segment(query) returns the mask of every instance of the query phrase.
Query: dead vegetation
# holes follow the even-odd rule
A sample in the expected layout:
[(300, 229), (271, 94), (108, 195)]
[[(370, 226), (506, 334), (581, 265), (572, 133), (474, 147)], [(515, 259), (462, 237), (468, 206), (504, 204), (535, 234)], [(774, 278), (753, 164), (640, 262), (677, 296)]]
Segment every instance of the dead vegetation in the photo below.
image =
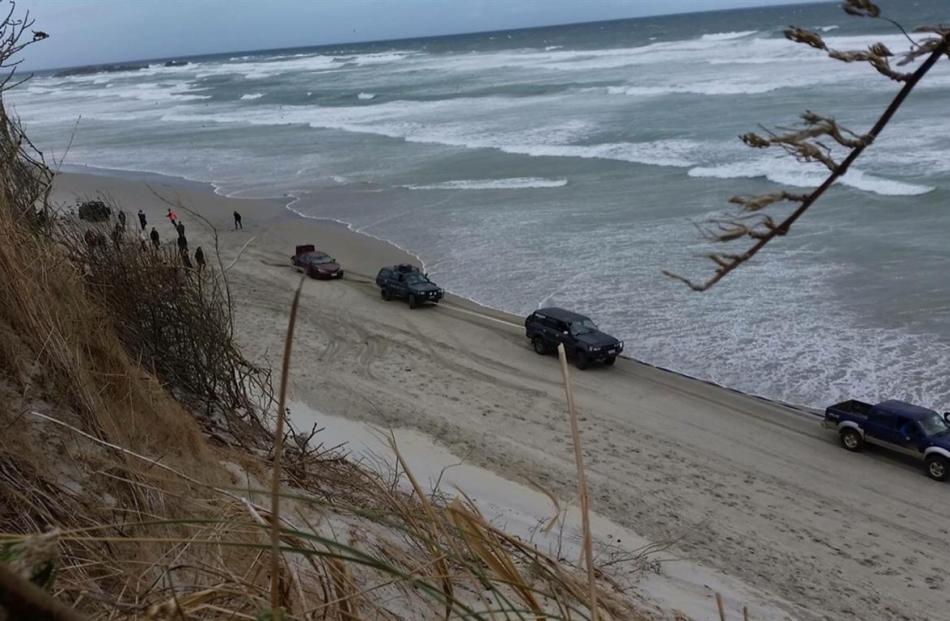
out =
[[(788, 40), (826, 52), (830, 58), (847, 63), (864, 62), (884, 76), (903, 86), (873, 126), (867, 132), (859, 134), (841, 126), (832, 118), (808, 111), (801, 115), (802, 127), (775, 131), (764, 129), (764, 135), (752, 131), (739, 137), (746, 145), (756, 149), (779, 148), (801, 163), (819, 163), (828, 169), (828, 175), (819, 187), (807, 193), (775, 192), (752, 197), (736, 196), (728, 201), (738, 206), (737, 212), (709, 220), (700, 226), (701, 233), (709, 242), (725, 244), (751, 239), (751, 244), (742, 249), (710, 252), (705, 256), (717, 266), (712, 276), (700, 282), (664, 270), (666, 275), (682, 282), (695, 291), (706, 291), (731, 272), (751, 259), (775, 238), (787, 235), (792, 226), (839, 179), (846, 174), (851, 166), (881, 133), (917, 85), (943, 56), (950, 58), (950, 26), (921, 26), (914, 31), (930, 35), (915, 41), (896, 21), (883, 17), (879, 7), (869, 0), (847, 0), (841, 4), (848, 15), (889, 21), (909, 40), (910, 48), (901, 53), (894, 53), (881, 42), (870, 45), (867, 50), (837, 50), (829, 47), (819, 33), (798, 27), (790, 27), (784, 33)], [(791, 211), (777, 220), (764, 211), (771, 207), (773, 211), (785, 206)], [(898, 68), (920, 62), (911, 73), (894, 68), (893, 58)]]

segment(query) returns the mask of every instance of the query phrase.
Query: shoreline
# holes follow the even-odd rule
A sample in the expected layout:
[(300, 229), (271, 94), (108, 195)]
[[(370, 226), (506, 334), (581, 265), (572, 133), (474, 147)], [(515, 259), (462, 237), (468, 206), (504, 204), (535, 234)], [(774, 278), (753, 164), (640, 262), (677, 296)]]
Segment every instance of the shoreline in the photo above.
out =
[[(284, 203), (283, 208), (291, 218), (297, 218), (318, 224), (326, 223), (332, 226), (344, 227), (351, 233), (394, 249), (408, 256), (414, 264), (426, 271), (425, 261), (416, 251), (402, 246), (388, 239), (359, 230), (351, 223), (337, 219), (304, 215), (292, 207), (300, 198), (291, 194), (278, 197), (244, 197), (222, 192), (221, 186), (213, 181), (199, 180), (181, 176), (133, 169), (116, 169), (72, 164), (63, 166), (62, 174), (75, 175), (87, 175), (107, 180), (116, 178), (131, 181), (153, 181), (164, 184), (192, 186), (209, 191), (216, 196), (229, 200), (252, 203)], [(806, 405), (786, 402), (761, 394), (746, 392), (671, 368), (657, 365), (624, 352), (620, 358), (686, 379), (692, 380), (796, 411), (811, 415), (822, 416), (822, 410)], [(447, 301), (456, 301), (472, 307), (467, 309), (484, 312), (515, 325), (520, 329), (523, 318), (489, 304), (464, 295), (445, 287)], [(368, 278), (373, 278), (373, 274), (360, 274)]]
[[(931, 571), (949, 553), (946, 530), (936, 534), (933, 527), (950, 512), (950, 494), (929, 494), (927, 503), (919, 502), (923, 487), (930, 484), (918, 464), (882, 456), (849, 454), (807, 413), (623, 358), (615, 366), (572, 373), (581, 421), (592, 511), (650, 542), (673, 546), (666, 554), (740, 581), (756, 592), (750, 618), (821, 620), (826, 610), (839, 619), (877, 618), (884, 600), (909, 619), (924, 620), (947, 601), (930, 587)], [(320, 416), (419, 433), (466, 464), (476, 466), (525, 488), (540, 487), (568, 505), (576, 504), (576, 470), (557, 359), (537, 355), (524, 339), (520, 319), (452, 296), (443, 304), (411, 310), (404, 304), (383, 301), (371, 278), (380, 265), (409, 259), (403, 250), (329, 221), (301, 218), (276, 201), (225, 198), (195, 184), (184, 186), (169, 178), (149, 182), (66, 173), (55, 178), (53, 198), (70, 203), (75, 196), (106, 192), (132, 214), (141, 206), (169, 245), (174, 237), (162, 203), (148, 187), (172, 201), (181, 200), (217, 228), (223, 265), (236, 261), (228, 276), (234, 297), (235, 336), (250, 360), (271, 366), (282, 350), (291, 297), (301, 279), (287, 261), (295, 243), (313, 243), (340, 259), (348, 276), (336, 282), (305, 281), (295, 334), (289, 400), (309, 406)], [(196, 218), (179, 209), (192, 244), (211, 239)], [(677, 595), (676, 576), (661, 568), (660, 588)], [(243, 212), (245, 230), (233, 230), (232, 210)], [(715, 609), (712, 591), (705, 593), (706, 617)], [(874, 535), (873, 559), (866, 550), (868, 532)]]

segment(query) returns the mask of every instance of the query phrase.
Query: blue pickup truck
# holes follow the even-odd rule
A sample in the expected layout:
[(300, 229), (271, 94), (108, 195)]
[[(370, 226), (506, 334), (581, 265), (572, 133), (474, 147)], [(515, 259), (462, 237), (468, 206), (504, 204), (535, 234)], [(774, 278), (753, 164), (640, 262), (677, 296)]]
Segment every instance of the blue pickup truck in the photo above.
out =
[(824, 426), (835, 430), (839, 435), (842, 446), (849, 451), (861, 451), (866, 443), (876, 445), (923, 460), (928, 474), (932, 479), (943, 481), (950, 477), (950, 414), (939, 415), (936, 411), (896, 400), (889, 400), (874, 405), (854, 400), (850, 400), (828, 407), (825, 413)]

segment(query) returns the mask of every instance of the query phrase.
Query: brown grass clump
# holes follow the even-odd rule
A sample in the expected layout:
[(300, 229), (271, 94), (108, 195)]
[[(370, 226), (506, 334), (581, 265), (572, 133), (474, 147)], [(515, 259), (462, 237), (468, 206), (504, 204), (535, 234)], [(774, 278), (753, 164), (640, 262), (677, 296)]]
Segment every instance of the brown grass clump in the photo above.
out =
[[(225, 280), (219, 271), (210, 267), (200, 270), (183, 262), (181, 254), (167, 247), (155, 248), (145, 239), (138, 239), (114, 218), (103, 224), (89, 225), (72, 218), (55, 218), (51, 233), (71, 262), (82, 267), (85, 293), (102, 308), (112, 330), (132, 357), (155, 376), (193, 411), (202, 411), (206, 428), (220, 430), (231, 442), (252, 443), (268, 436), (262, 414), (267, 408), (270, 392), (270, 372), (246, 361), (233, 339), (232, 310)], [(113, 205), (113, 212), (118, 213), (118, 206)]]

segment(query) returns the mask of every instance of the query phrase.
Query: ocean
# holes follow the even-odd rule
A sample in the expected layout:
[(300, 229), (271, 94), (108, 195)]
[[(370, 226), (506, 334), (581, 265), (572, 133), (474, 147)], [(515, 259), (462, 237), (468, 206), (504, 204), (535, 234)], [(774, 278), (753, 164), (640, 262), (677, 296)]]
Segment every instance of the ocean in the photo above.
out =
[[(590, 315), (606, 330), (625, 340), (629, 356), (761, 396), (818, 408), (843, 398), (902, 398), (941, 409), (950, 407), (950, 114), (950, 61), (941, 61), (865, 156), (792, 231), (709, 292), (697, 293), (662, 275), (664, 268), (700, 279), (712, 273), (703, 255), (711, 250), (693, 224), (728, 211), (728, 197), (787, 188), (797, 191), (820, 183), (823, 170), (771, 152), (746, 148), (736, 136), (761, 126), (791, 126), (805, 109), (827, 114), (859, 132), (866, 131), (900, 87), (863, 65), (836, 62), (783, 38), (781, 29), (790, 24), (816, 29), (836, 48), (860, 48), (878, 39), (896, 51), (908, 43), (894, 27), (878, 21), (846, 17), (835, 3), (706, 13), (445, 37), (159, 60), (80, 71), (42, 72), (8, 96), (31, 137), (51, 159), (68, 165), (154, 172), (211, 182), (221, 194), (240, 197), (286, 197), (288, 208), (305, 217), (337, 220), (416, 252), (440, 285), (484, 304), (522, 315), (542, 305), (561, 305)], [(906, 25), (950, 21), (943, 0), (880, 3)]]

